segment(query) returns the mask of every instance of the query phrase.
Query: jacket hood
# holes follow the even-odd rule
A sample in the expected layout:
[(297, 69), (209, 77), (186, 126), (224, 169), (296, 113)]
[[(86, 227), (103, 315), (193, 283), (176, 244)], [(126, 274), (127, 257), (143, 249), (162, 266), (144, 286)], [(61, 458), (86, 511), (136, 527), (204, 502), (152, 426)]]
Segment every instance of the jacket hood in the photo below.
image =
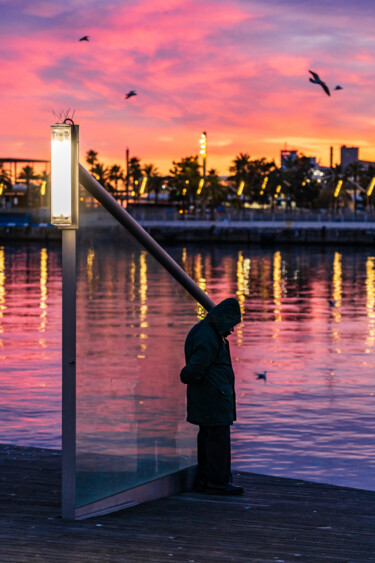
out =
[(241, 322), (241, 313), (238, 301), (234, 298), (227, 298), (221, 302), (208, 312), (204, 320), (215, 327), (218, 332), (223, 335), (229, 332), (233, 327)]

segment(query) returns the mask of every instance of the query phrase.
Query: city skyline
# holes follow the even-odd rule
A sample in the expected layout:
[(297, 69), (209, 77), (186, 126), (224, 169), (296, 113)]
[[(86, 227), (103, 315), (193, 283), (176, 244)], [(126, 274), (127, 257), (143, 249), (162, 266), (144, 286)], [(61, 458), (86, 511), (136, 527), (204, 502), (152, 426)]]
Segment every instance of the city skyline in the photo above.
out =
[[(0, 27), (2, 38), (0, 77), (2, 85), (0, 157), (49, 158), (49, 127), (61, 111), (75, 110), (75, 119), (80, 126), (81, 160), (90, 148), (98, 151), (100, 159), (109, 164), (115, 162), (124, 165), (126, 147), (144, 163), (153, 161), (162, 173), (167, 173), (173, 160), (198, 153), (201, 131), (207, 131), (207, 168), (215, 167), (220, 175), (227, 174), (230, 163), (239, 152), (247, 152), (254, 158), (265, 156), (278, 162), (281, 148), (295, 149), (309, 156), (317, 156), (322, 165), (329, 165), (330, 146), (334, 146), (334, 162), (339, 162), (340, 145), (358, 146), (363, 160), (375, 160), (375, 109), (372, 92), (375, 84), (373, 27), (375, 14), (369, 0), (358, 0), (354, 11), (350, 2), (313, 2), (272, 0), (265, 6), (253, 0), (226, 1), (166, 0), (159, 9), (149, 0), (134, 2), (115, 0), (105, 5), (96, 1), (67, 0), (63, 5), (55, 0), (35, 2), (0, 0)], [(309, 69), (318, 73), (329, 86), (332, 94), (329, 98), (319, 86), (309, 82)], [(125, 100), (125, 93), (135, 89), (137, 95)], [(89, 35), (89, 41), (78, 41), (84, 35)], [(344, 90), (333, 91), (338, 83)]]

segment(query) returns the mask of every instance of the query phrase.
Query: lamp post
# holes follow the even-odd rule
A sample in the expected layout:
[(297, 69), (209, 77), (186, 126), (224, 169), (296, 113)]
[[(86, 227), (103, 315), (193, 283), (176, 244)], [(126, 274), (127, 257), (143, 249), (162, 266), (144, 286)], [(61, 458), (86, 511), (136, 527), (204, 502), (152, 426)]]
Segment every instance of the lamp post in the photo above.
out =
[(72, 120), (67, 118), (64, 122), (52, 125), (51, 144), (51, 223), (62, 229), (62, 514), (63, 518), (73, 519), (75, 514), (76, 476), (76, 453), (75, 449), (76, 435), (76, 231), (78, 227), (78, 204), (79, 200), (78, 155), (79, 128)]

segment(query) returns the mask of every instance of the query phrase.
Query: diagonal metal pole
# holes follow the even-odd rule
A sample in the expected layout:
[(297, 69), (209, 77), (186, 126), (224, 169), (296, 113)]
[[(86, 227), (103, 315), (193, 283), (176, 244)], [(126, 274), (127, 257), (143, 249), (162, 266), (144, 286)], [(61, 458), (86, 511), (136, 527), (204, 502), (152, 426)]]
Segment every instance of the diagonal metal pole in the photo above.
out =
[(155, 259), (185, 288), (188, 293), (208, 311), (212, 309), (215, 305), (213, 301), (149, 234), (101, 185), (82, 165), (79, 165), (79, 180), (81, 185), (96, 199), (102, 204), (104, 208), (124, 226), (144, 248), (146, 248)]

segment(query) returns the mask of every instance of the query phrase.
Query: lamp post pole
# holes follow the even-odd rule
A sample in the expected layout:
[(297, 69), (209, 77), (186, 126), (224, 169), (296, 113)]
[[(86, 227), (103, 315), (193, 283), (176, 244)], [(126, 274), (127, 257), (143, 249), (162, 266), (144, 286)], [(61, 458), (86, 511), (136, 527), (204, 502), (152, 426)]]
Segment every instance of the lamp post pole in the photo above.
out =
[(79, 187), (78, 174), (78, 154), (79, 128), (68, 118), (61, 124), (52, 125), (51, 154), (51, 223), (63, 230), (62, 235), (62, 518), (75, 519), (76, 491), (76, 231), (78, 227), (78, 191)]

